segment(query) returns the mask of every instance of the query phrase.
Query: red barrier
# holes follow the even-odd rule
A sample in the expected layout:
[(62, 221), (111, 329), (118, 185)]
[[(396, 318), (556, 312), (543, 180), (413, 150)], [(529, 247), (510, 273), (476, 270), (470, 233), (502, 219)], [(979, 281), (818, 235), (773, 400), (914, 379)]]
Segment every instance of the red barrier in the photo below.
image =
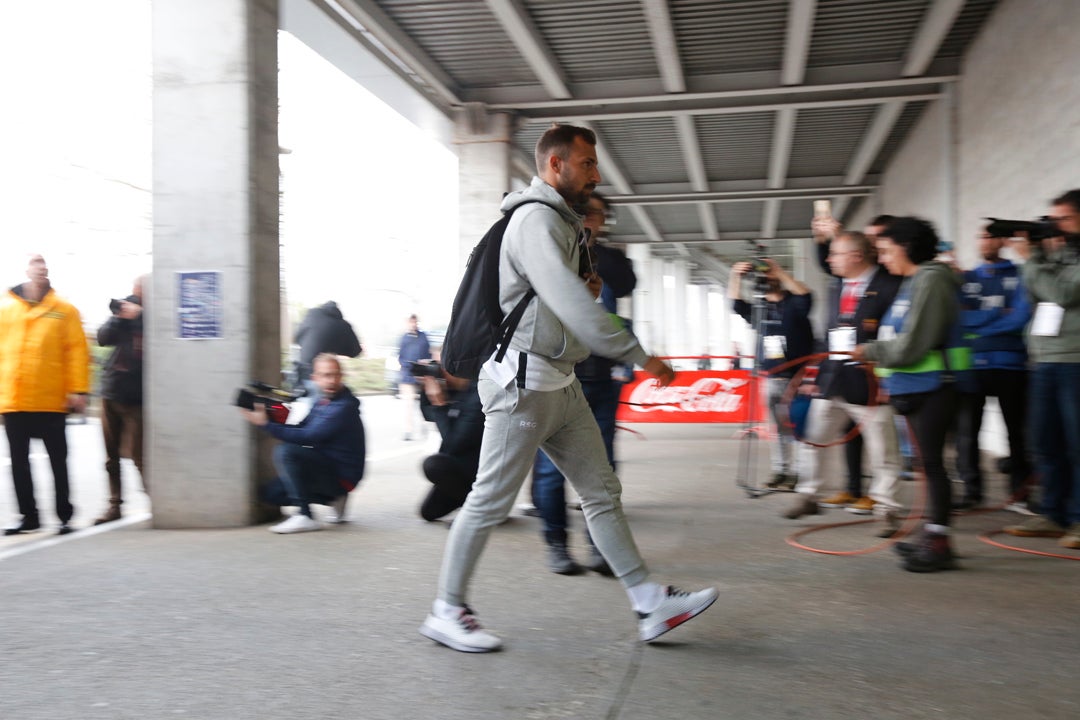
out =
[(627, 423), (648, 422), (681, 423), (734, 423), (763, 422), (766, 417), (765, 404), (759, 393), (754, 418), (748, 418), (750, 392), (761, 392), (760, 380), (754, 381), (747, 370), (705, 371), (679, 371), (672, 385), (660, 388), (652, 376), (641, 371), (635, 372), (634, 379), (623, 387), (616, 417), (617, 422)]

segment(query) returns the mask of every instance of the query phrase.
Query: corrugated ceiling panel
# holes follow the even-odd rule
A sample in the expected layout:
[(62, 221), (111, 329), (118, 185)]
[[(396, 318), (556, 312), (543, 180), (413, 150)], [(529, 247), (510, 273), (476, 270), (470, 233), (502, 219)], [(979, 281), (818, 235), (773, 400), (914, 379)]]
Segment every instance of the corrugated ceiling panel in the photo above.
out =
[(514, 135), (513, 142), (514, 146), (523, 152), (530, 159), (534, 157), (535, 144), (549, 125), (537, 122), (535, 123), (528, 123), (521, 126)]
[(967, 48), (998, 3), (997, 0), (967, 0), (963, 8), (942, 44), (936, 57), (958, 57), (963, 55)]
[(669, 204), (661, 205), (645, 206), (646, 210), (656, 225), (662, 236), (666, 237), (674, 233), (703, 233), (697, 204)]
[(928, 103), (925, 101), (921, 102), (908, 103), (905, 107), (870, 168), (870, 174), (882, 173), (900, 148), (912, 129), (918, 121)]
[(852, 107), (805, 109), (798, 112), (788, 173), (788, 177), (806, 177), (844, 175), (854, 152), (858, 146), (875, 111), (876, 106), (856, 106)]
[[(596, 122), (595, 127), (601, 139), (609, 150), (614, 150), (615, 159), (628, 176), (628, 180), (634, 185), (645, 183), (684, 183), (689, 181), (674, 121), (670, 118), (647, 118), (631, 120)], [(604, 168), (602, 164), (599, 171), (604, 175)]]
[(484, 0), (456, 0), (452, 2), (426, 2), (418, 3), (413, 0), (379, 0), (379, 4), (385, 12), (463, 87), (484, 87), (537, 84), (537, 79), (488, 8)]
[(721, 232), (741, 232), (756, 233), (760, 231), (763, 214), (764, 203), (760, 201), (740, 202), (718, 203), (711, 205), (717, 218), (718, 228)]
[(781, 201), (781, 204), (777, 230), (805, 230), (809, 236), (810, 230), (810, 224), (813, 217), (813, 201), (804, 199), (794, 199)]
[(618, 242), (619, 235), (625, 236), (644, 235), (644, 231), (636, 221), (632, 212), (625, 206), (617, 206), (615, 209), (616, 223), (609, 230), (609, 235), (614, 242)]
[(898, 62), (904, 59), (919, 25), (929, 5), (929, 0), (879, 0), (873, 3), (862, 0), (819, 0), (807, 65), (813, 67), (879, 62)]
[(772, 70), (779, 71), (782, 61), (789, 0), (670, 0), (669, 5), (685, 73), (691, 75), (746, 71)]
[(775, 114), (771, 112), (731, 115), (701, 116), (695, 118), (695, 124), (707, 174), (711, 181), (766, 178), (768, 170)]
[(657, 77), (659, 73), (641, 3), (622, 0), (527, 0), (525, 6), (570, 82), (595, 81)]

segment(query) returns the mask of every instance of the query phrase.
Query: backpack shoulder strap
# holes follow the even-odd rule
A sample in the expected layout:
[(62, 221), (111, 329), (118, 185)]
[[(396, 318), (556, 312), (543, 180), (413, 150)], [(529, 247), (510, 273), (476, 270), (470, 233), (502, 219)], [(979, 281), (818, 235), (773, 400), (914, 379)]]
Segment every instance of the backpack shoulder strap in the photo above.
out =
[(544, 205), (558, 212), (558, 208), (551, 204), (540, 200), (528, 200), (510, 209), (498, 223), (504, 223), (498, 238), (498, 246), (486, 255), (485, 277), (488, 282), (486, 295), (488, 299), (487, 305), (489, 314), (493, 326), (499, 326), (496, 341), (497, 345), (496, 362), (501, 362), (505, 356), (511, 339), (529, 303), (536, 295), (536, 290), (530, 287), (508, 315), (503, 318), (499, 301), (499, 263), (501, 255), (501, 242), (511, 217), (516, 210), (527, 204), (539, 204)]

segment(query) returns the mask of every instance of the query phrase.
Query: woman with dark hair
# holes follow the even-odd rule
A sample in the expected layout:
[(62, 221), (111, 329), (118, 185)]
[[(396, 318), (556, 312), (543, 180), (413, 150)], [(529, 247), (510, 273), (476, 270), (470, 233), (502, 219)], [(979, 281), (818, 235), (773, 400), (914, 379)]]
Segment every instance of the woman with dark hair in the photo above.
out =
[(943, 463), (944, 442), (955, 410), (954, 372), (961, 370), (948, 345), (954, 336), (958, 310), (959, 277), (949, 266), (936, 261), (938, 237), (931, 224), (918, 218), (902, 217), (893, 220), (877, 239), (878, 259), (889, 272), (904, 278), (893, 304), (882, 320), (877, 340), (856, 347), (853, 353), (855, 360), (876, 362), (876, 372), (895, 410), (906, 417), (917, 443), (928, 485), (930, 519), (918, 543), (897, 545), (905, 569), (914, 572), (932, 572), (955, 567), (949, 539), (951, 485)]

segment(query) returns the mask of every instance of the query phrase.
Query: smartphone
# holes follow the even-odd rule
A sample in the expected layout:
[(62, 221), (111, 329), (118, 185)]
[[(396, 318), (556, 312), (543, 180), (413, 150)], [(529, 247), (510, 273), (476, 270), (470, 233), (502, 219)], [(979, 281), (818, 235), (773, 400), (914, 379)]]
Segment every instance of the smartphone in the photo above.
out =
[(814, 210), (814, 216), (817, 218), (827, 218), (831, 217), (831, 201), (826, 199), (824, 200), (816, 200), (813, 202)]

